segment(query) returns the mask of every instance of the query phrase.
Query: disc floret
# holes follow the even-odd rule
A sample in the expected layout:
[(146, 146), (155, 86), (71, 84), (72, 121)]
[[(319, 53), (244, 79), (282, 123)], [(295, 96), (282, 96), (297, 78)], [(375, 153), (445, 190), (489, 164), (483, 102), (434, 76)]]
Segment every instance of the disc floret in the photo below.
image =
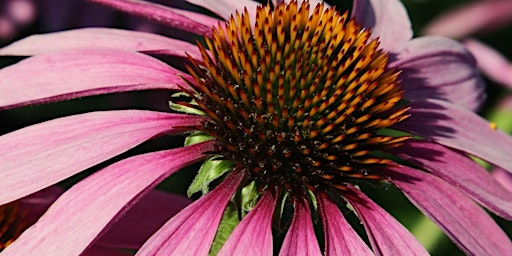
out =
[(246, 170), (250, 177), (265, 186), (283, 185), (293, 194), (303, 194), (308, 190), (345, 189), (345, 184), (361, 180), (382, 180), (381, 176), (373, 170), (375, 166), (390, 164), (390, 160), (378, 156), (377, 152), (396, 146), (408, 138), (383, 135), (379, 132), (407, 118), (407, 107), (399, 106), (403, 93), (398, 80), (399, 71), (388, 68), (388, 55), (380, 49), (378, 40), (370, 40), (371, 32), (360, 25), (346, 13), (340, 14), (333, 8), (324, 8), (323, 4), (318, 4), (310, 14), (310, 5), (306, 0), (299, 6), (295, 0), (287, 4), (277, 4), (273, 9), (270, 5), (258, 7), (253, 25), (246, 10), (241, 14), (237, 13), (223, 25), (214, 28), (212, 39), (206, 39), (206, 48), (199, 44), (204, 63), (198, 63), (191, 59), (192, 64), (189, 70), (195, 81), (192, 85), (195, 90), (191, 95), (197, 103), (197, 107), (210, 117), (200, 129), (219, 140), (218, 154), (227, 160), (235, 162), (239, 169)]

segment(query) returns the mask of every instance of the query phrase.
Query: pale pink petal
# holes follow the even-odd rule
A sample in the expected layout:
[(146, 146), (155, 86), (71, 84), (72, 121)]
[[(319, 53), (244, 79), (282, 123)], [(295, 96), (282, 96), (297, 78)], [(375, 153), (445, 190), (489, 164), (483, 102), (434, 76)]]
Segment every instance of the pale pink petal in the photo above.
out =
[(261, 4), (255, 1), (249, 0), (218, 0), (214, 1), (206, 0), (185, 0), (188, 2), (200, 6), (209, 10), (223, 18), (223, 19), (228, 20), (231, 15), (235, 14), (235, 10), (241, 13), (245, 10), (243, 9), (246, 8), (250, 15), (252, 22), (256, 16), (256, 6), (261, 5)]
[(512, 220), (512, 194), (498, 183), (491, 175), (488, 171), (468, 157), (438, 144), (426, 141), (409, 141), (395, 150), (398, 155), (412, 163), (416, 164), (465, 192), (475, 200), (492, 211), (505, 219)]
[(504, 0), (498, 1), (483, 1), (465, 4), (461, 7), (447, 12), (438, 17), (429, 24), (428, 23), (423, 33), (429, 34), (433, 34), (446, 36), (454, 38), (459, 38), (466, 37), (472, 34), (491, 31), (496, 28), (512, 23), (512, 1)]
[(186, 52), (195, 59), (202, 60), (201, 56), (196, 45), (183, 41), (162, 36), (156, 34), (110, 28), (83, 28), (73, 30), (37, 35), (33, 35), (13, 43), (0, 49), (0, 55), (14, 55), (19, 56), (36, 55), (49, 52), (78, 48), (110, 48), (149, 53), (162, 53), (169, 55), (186, 58)]
[(456, 104), (472, 110), (477, 110), (485, 100), (485, 85), (476, 67), (476, 62), (469, 52), (459, 43), (453, 40), (446, 38), (434, 36), (428, 36), (415, 39), (406, 44), (391, 56), (390, 67), (403, 71), (400, 77), (405, 92), (404, 96), (407, 100), (414, 101), (422, 101), (430, 98), (447, 100)]
[(231, 197), (232, 197), (244, 176), (242, 172), (237, 171), (229, 176), (216, 188), (183, 210), (166, 223), (163, 227), (150, 238), (138, 252), (137, 255), (207, 255), (214, 238), (218, 226), (225, 208)]
[(143, 142), (159, 134), (166, 132), (176, 133), (185, 131), (182, 126), (200, 125), (202, 119), (195, 116), (162, 113), (149, 111), (126, 110), (118, 111), (94, 112), (61, 118), (30, 126), (13, 132), (0, 137), (0, 192), (0, 205), (25, 196), (53, 184), (126, 151)]
[(365, 27), (372, 30), (372, 38), (379, 38), (381, 43), (380, 46), (387, 51), (392, 51), (397, 47), (407, 42), (412, 38), (413, 34), (410, 21), (406, 10), (402, 3), (397, 0), (355, 0), (352, 15), (357, 21)]
[(292, 222), (283, 242), (279, 255), (282, 256), (307, 256), (322, 255), (317, 239), (314, 232), (311, 213), (307, 200), (297, 201), (294, 202), (295, 210), (293, 216)]
[(411, 116), (403, 122), (397, 124), (396, 127), (402, 130), (433, 140), (437, 143), (469, 153), (512, 172), (512, 163), (510, 156), (507, 152), (512, 152), (512, 137), (499, 130), (494, 128), (489, 122), (472, 112), (450, 103), (438, 100), (429, 100), (422, 102), (414, 102), (410, 104), (411, 108), (408, 112)]
[(318, 207), (322, 218), (325, 240), (325, 255), (375, 255), (345, 219), (337, 205), (325, 197), (323, 196), (317, 196)]
[(255, 256), (269, 256), (273, 255), (273, 243), (271, 226), (272, 222), (272, 218), (276, 202), (276, 198), (273, 191), (267, 190), (263, 196), (259, 200), (255, 207), (245, 216), (232, 233), (221, 249), (218, 254), (220, 256), (234, 255)]
[(374, 252), (377, 255), (429, 255), (429, 254), (410, 232), (388, 213), (369, 198), (363, 193), (355, 188), (351, 187), (349, 188), (353, 195), (347, 195), (344, 197), (353, 207), (364, 225)]
[(128, 13), (134, 15), (149, 19), (156, 22), (166, 25), (172, 28), (175, 28), (200, 35), (204, 35), (208, 36), (212, 34), (211, 26), (216, 25), (218, 20), (198, 13), (177, 9), (157, 4), (139, 0), (89, 0), (89, 1), (103, 4)]
[(187, 147), (145, 154), (123, 160), (95, 173), (78, 183), (63, 194), (50, 208), (37, 223), (24, 232), (21, 236), (2, 253), (3, 256), (29, 255), (35, 251), (39, 255), (78, 255), (85, 250), (108, 225), (114, 219), (120, 216), (146, 193), (168, 176), (184, 167), (205, 157), (204, 152), (213, 149), (211, 141)]
[(426, 215), (432, 220), (468, 255), (509, 255), (512, 250), (512, 244), (508, 237), (487, 213), (459, 190), (446, 182), (430, 174), (414, 169), (407, 167), (396, 167), (384, 173), (389, 175), (395, 185)]
[(469, 51), (473, 54), (476, 59), (478, 66), (486, 76), (495, 81), (512, 89), (512, 64), (500, 53), (496, 50), (491, 48), (483, 43), (476, 40), (467, 40), (463, 43)]
[(16, 107), (35, 103), (57, 101), (85, 96), (116, 92), (153, 89), (172, 89), (177, 90), (188, 86), (179, 75), (184, 73), (171, 67), (163, 62), (140, 53), (105, 48), (99, 49), (83, 48), (79, 49), (59, 51), (40, 55), (29, 58), (18, 63), (0, 70), (0, 109)]
[(139, 201), (108, 230), (99, 240), (96, 244), (113, 247), (131, 249), (138, 249), (162, 226), (172, 217), (178, 213), (182, 209), (193, 201), (186, 197), (156, 190), (152, 190)]

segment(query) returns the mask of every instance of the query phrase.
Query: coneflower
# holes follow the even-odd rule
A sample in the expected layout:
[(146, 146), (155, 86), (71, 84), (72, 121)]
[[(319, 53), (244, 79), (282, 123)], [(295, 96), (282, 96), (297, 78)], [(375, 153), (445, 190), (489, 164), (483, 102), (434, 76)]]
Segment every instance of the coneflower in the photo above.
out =
[[(369, 183), (378, 189), (395, 184), (415, 206), (430, 218), (468, 255), (504, 255), (512, 249), (511, 241), (493, 220), (476, 202), (503, 218), (512, 219), (512, 194), (501, 186), (486, 170), (471, 159), (472, 155), (510, 171), (512, 165), (504, 152), (512, 152), (512, 139), (475, 114), (483, 99), (483, 85), (471, 56), (460, 43), (440, 37), (413, 38), (406, 12), (400, 1), (354, 1), (352, 12), (341, 13), (323, 3), (311, 4), (307, 1), (276, 2), (256, 7), (253, 2), (240, 1), (236, 4), (216, 5), (213, 11), (225, 18), (225, 22), (198, 14), (133, 0), (94, 0), (125, 11), (150, 18), (179, 29), (206, 36), (195, 47), (185, 42), (150, 34), (110, 29), (85, 29), (31, 37), (1, 49), (0, 55), (36, 54), (32, 57), (0, 70), (0, 106), (7, 108), (112, 92), (161, 88), (180, 93), (170, 98), (172, 108), (183, 113), (130, 110), (95, 112), (55, 119), (18, 130), (0, 137), (0, 145), (5, 153), (0, 156), (0, 191), (0, 203), (6, 203), (50, 185), (132, 148), (142, 142), (163, 134), (189, 134), (184, 147), (142, 154), (119, 161), (83, 179), (61, 196), (43, 217), (4, 251), (1, 255), (79, 255), (104, 233), (117, 218), (164, 179), (191, 163), (205, 161), (188, 192), (204, 192), (203, 196), (173, 217), (147, 240), (136, 255), (274, 255), (379, 255), (424, 255), (428, 254), (410, 232), (364, 193), (361, 184)], [(344, 217), (353, 213), (361, 220), (369, 240), (367, 245)], [(163, 54), (184, 61), (186, 69), (174, 68), (146, 54)], [(226, 230), (222, 220), (234, 214), (240, 221), (224, 241), (218, 229)], [(287, 230), (280, 243), (276, 230)], [(211, 9), (212, 4), (205, 1), (192, 1)], [(324, 234), (314, 233), (315, 224)], [(20, 74), (32, 74), (21, 79)]]

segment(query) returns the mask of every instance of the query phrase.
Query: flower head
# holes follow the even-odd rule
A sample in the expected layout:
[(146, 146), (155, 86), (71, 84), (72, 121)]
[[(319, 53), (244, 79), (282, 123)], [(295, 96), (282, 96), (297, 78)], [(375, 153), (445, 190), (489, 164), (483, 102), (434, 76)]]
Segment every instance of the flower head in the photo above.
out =
[[(0, 102), (4, 108), (110, 92), (161, 88), (183, 93), (171, 96), (171, 107), (183, 114), (133, 110), (95, 112), (60, 118), (25, 128), (0, 137), (0, 146), (12, 149), (0, 160), (0, 188), (12, 187), (11, 191), (0, 198), (4, 203), (33, 192), (119, 154), (146, 140), (165, 134), (190, 134), (184, 147), (137, 155), (117, 162), (82, 180), (62, 195), (43, 218), (6, 249), (5, 255), (14, 255), (32, 251), (73, 254), (80, 254), (120, 215), (164, 179), (185, 166), (198, 161), (205, 161), (191, 187), (191, 193), (203, 190), (204, 195), (172, 218), (148, 239), (136, 254), (141, 255), (207, 255), (215, 243), (221, 243), (218, 255), (272, 255), (277, 244), (281, 255), (294, 255), (298, 253), (336, 255), (426, 255), (426, 251), (404, 227), (364, 193), (364, 183), (385, 187), (394, 184), (415, 205), (436, 223), (467, 254), (503, 254), (512, 248), (510, 241), (492, 219), (476, 202), (504, 218), (512, 219), (512, 195), (467, 155), (474, 155), (510, 172), (512, 166), (503, 152), (512, 150), (512, 139), (473, 113), (482, 102), (482, 82), (475, 70), (474, 60), (460, 44), (442, 37), (413, 38), (405, 8), (397, 1), (354, 1), (352, 12), (341, 13), (323, 3), (288, 1), (255, 7), (253, 2), (239, 2), (246, 9), (226, 15), (226, 9), (239, 4), (212, 5), (199, 0), (192, 1), (216, 12), (227, 21), (134, 0), (95, 0), (134, 14), (145, 16), (192, 33), (205, 34), (205, 41), (196, 48), (186, 42), (150, 34), (109, 29), (86, 29), (32, 37), (1, 49), (0, 54), (32, 54), (36, 55), (0, 71), (0, 88), (8, 97)], [(357, 234), (344, 215), (353, 213), (360, 219), (367, 233), (370, 246)], [(163, 55), (188, 61), (185, 69), (174, 68), (146, 54)], [(228, 218), (240, 220), (226, 239), (222, 238)], [(273, 243), (273, 228), (286, 231), (282, 243)], [(37, 80), (18, 79), (18, 73), (38, 72)], [(82, 232), (63, 244), (60, 239), (78, 231)], [(315, 235), (314, 224), (322, 228), (323, 235)], [(22, 173), (40, 169), (28, 179)], [(46, 40), (61, 40), (53, 44), (40, 44)], [(15, 84), (28, 87), (22, 93)], [(286, 211), (293, 212), (288, 224)], [(322, 220), (315, 224), (314, 216)]]
[(372, 32), (365, 30), (346, 14), (341, 15), (332, 7), (325, 10), (323, 5), (317, 5), (310, 16), (307, 1), (299, 7), (295, 1), (288, 5), (280, 4), (272, 11), (269, 6), (257, 8), (255, 25), (252, 29), (248, 12), (231, 18), (225, 25), (226, 32), (222, 27), (213, 31), (212, 40), (206, 39), (214, 61), (200, 45), (200, 50), (204, 62), (204, 66), (191, 58), (194, 68), (189, 69), (196, 83), (189, 83), (198, 93), (191, 93), (199, 109), (209, 117), (199, 128), (220, 142), (216, 153), (247, 171), (251, 179), (260, 181), (265, 186), (284, 185), (291, 194), (303, 197), (310, 191), (327, 186), (344, 190), (344, 184), (354, 179), (380, 180), (380, 176), (372, 170), (372, 166), (388, 163), (390, 161), (370, 154), (375, 151), (394, 147), (408, 137), (393, 137), (376, 134), (379, 129), (387, 128), (407, 118), (406, 107), (395, 107), (404, 95), (398, 81), (398, 71), (388, 68), (388, 56), (378, 49), (378, 40), (368, 41)]

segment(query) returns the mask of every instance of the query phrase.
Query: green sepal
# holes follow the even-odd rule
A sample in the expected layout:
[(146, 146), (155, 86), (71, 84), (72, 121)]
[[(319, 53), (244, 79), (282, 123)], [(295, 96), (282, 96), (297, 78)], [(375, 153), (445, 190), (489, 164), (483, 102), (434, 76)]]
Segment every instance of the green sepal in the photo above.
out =
[(233, 202), (229, 202), (229, 203), (225, 210), (219, 225), (217, 229), (217, 233), (215, 233), (215, 237), (213, 239), (212, 247), (210, 247), (210, 252), (209, 250), (208, 255), (217, 255), (224, 244), (233, 231), (240, 221), (238, 217), (238, 212), (237, 208)]
[(205, 114), (204, 112), (191, 107), (189, 107), (174, 103), (174, 102), (169, 101), (169, 106), (171, 110), (178, 112), (187, 114), (200, 115), (204, 116)]
[[(169, 101), (169, 106), (171, 110), (182, 113), (198, 115), (205, 115), (205, 113), (195, 108), (189, 107), (174, 103), (173, 101)], [(172, 95), (171, 94), (171, 98), (185, 97), (189, 97), (189, 95), (185, 93), (181, 92), (179, 92)], [(189, 103), (193, 105), (198, 105), (192, 99)]]
[(315, 194), (310, 190), (308, 190), (308, 192), (310, 200), (308, 200), (312, 203), (314, 211), (318, 210), (318, 204)]
[(206, 160), (201, 166), (197, 174), (188, 189), (186, 194), (190, 197), (193, 194), (197, 192), (202, 191), (203, 195), (209, 192), (209, 184), (213, 181), (234, 168), (234, 164), (232, 162), (224, 160), (214, 160), (215, 156)]
[(254, 208), (254, 207), (257, 202), (260, 195), (259, 196), (258, 185), (257, 187), (255, 180), (241, 190), (241, 206), (242, 214), (244, 215)]
[(202, 142), (215, 139), (215, 138), (203, 132), (195, 132), (197, 133), (193, 133), (186, 137), (185, 140), (184, 145), (187, 146), (188, 146)]

